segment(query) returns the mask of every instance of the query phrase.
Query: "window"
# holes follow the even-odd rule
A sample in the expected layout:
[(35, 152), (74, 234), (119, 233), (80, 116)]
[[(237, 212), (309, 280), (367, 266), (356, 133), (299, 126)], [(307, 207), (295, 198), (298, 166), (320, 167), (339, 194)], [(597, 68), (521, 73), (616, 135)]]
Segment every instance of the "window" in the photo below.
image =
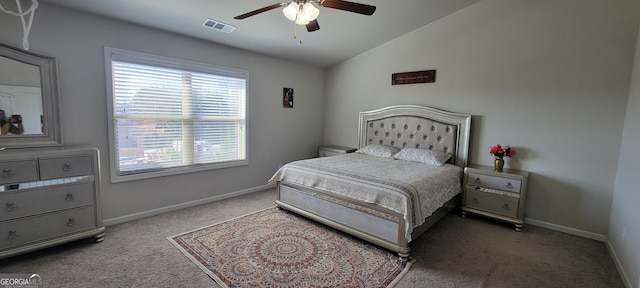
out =
[(248, 73), (244, 71), (105, 47), (105, 57), (107, 76), (107, 90), (109, 109), (109, 123), (111, 174), (112, 182), (117, 182), (247, 164), (246, 139), (246, 89)]

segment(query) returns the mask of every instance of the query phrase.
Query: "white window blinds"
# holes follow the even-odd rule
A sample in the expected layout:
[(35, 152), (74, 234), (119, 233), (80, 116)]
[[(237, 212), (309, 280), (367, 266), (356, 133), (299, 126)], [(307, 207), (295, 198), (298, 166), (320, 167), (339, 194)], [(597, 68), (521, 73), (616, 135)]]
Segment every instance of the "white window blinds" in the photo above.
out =
[(233, 71), (226, 72), (218, 67), (203, 72), (180, 68), (173, 64), (168, 67), (145, 63), (139, 59), (120, 59), (113, 57), (111, 63), (112, 74), (113, 140), (117, 176), (165, 171), (178, 168), (207, 166), (237, 162), (246, 163), (246, 77)]

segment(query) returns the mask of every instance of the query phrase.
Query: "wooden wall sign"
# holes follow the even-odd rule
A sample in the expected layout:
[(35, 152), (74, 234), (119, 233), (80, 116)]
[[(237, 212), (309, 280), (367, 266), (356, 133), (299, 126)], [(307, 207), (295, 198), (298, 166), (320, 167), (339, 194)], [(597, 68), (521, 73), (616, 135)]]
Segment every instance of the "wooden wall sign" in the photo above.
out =
[(430, 83), (435, 82), (436, 74), (436, 70), (425, 70), (423, 71), (419, 71), (396, 73), (392, 74), (391, 81), (392, 79), (392, 85), (406, 84), (423, 83)]

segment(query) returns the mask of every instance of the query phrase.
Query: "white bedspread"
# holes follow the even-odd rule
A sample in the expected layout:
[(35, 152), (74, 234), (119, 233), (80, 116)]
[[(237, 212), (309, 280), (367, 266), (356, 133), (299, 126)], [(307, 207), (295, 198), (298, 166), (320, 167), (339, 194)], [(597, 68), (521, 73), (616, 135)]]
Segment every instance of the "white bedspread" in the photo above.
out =
[(341, 196), (374, 204), (402, 214), (407, 224), (407, 240), (411, 241), (411, 234), (413, 228), (423, 224), (425, 219), (445, 203), (461, 192), (462, 169), (454, 165), (433, 166), (389, 158), (384, 158), (356, 153), (296, 161), (282, 166), (269, 181), (270, 185), (282, 181), (334, 193)]

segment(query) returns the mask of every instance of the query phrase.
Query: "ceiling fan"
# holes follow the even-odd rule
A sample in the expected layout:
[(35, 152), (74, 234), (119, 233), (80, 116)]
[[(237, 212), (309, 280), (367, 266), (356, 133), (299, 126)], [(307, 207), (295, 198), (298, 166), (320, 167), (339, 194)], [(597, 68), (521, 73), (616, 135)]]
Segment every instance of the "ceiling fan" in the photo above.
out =
[(237, 16), (234, 19), (240, 20), (281, 7), (285, 7), (283, 10), (285, 17), (299, 25), (305, 25), (309, 33), (320, 29), (317, 19), (320, 10), (314, 6), (317, 5), (321, 7), (331, 8), (371, 16), (377, 8), (374, 6), (347, 1), (337, 0), (294, 0), (291, 2), (285, 2), (277, 3)]

